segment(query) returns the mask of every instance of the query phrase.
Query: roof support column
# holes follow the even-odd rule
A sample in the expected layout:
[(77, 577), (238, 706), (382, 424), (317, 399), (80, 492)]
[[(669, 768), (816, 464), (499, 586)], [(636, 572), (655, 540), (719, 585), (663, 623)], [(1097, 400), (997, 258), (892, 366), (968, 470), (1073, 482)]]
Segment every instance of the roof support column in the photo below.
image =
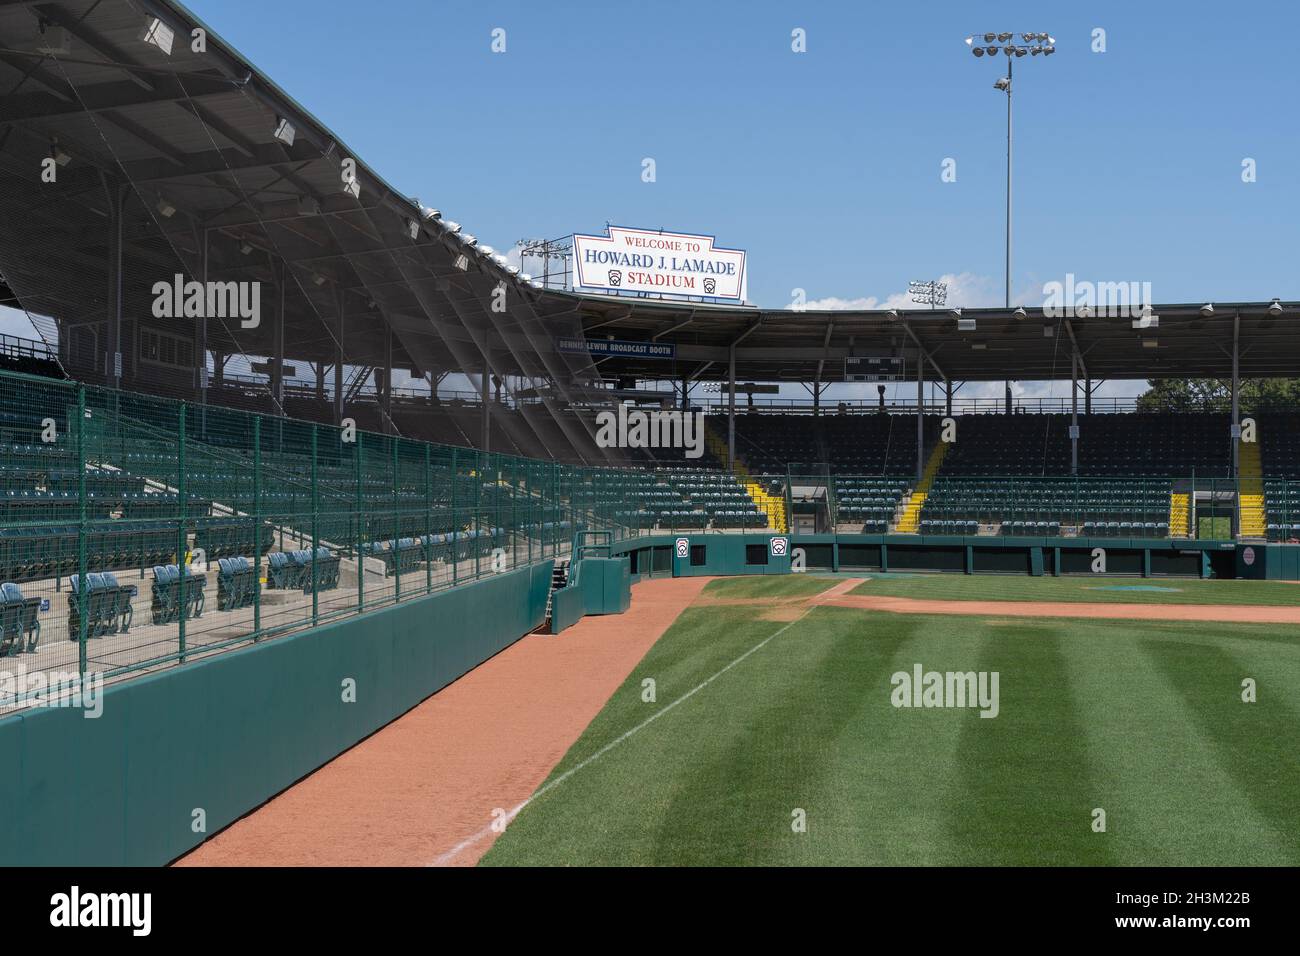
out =
[(1232, 515), (1232, 537), (1236, 538), (1240, 532), (1240, 499), (1241, 493), (1239, 477), (1239, 446), (1241, 433), (1239, 411), (1239, 313), (1234, 315), (1233, 324), (1231, 379), (1231, 423), (1230, 427), (1232, 479), (1235, 487), (1234, 504)]
[(278, 415), (284, 417), (284, 359), (286, 314), (285, 309), (286, 287), (286, 267), (281, 259), (275, 270), (276, 286), (275, 326), (273, 332), (273, 359), (271, 371), (272, 398)]
[(1078, 421), (1078, 355), (1072, 352), (1071, 359), (1071, 425), (1070, 429), (1071, 449), (1071, 475), (1078, 475), (1078, 438), (1079, 434)]
[[(205, 303), (198, 321), (196, 332), (195, 353), (196, 369), (196, 400), (201, 405), (207, 405), (207, 308)], [(202, 252), (201, 263), (203, 288), (208, 290), (209, 272), (209, 229), (205, 228), (202, 231)]]
[(917, 482), (921, 480), (924, 470), (924, 397), (923, 393), (924, 381), (924, 363), (918, 351), (917, 364)]
[(1011, 415), (1013, 411), (1013, 402), (1011, 385), (1011, 381), (1007, 380), (1005, 383), (1005, 412), (1007, 415)]
[(490, 451), (490, 365), (486, 352), (483, 358), (483, 364), (480, 387), (481, 415), (481, 450), (486, 453)]
[(953, 388), (951, 380), (945, 382), (945, 416), (952, 417), (952, 410)]
[(345, 300), (345, 294), (341, 286), (337, 292), (337, 329), (336, 352), (334, 367), (334, 416), (335, 424), (341, 426), (344, 415), (344, 385), (343, 381), (345, 320), (344, 312)]
[(103, 180), (107, 196), (110, 213), (109, 234), (110, 257), (109, 262), (109, 285), (107, 303), (107, 338), (105, 352), (105, 374), (108, 387), (115, 389), (120, 388), (122, 375), (121, 334), (123, 287), (122, 258), (123, 238), (123, 209), (127, 187), (113, 183), (105, 176)]
[(1084, 401), (1085, 405), (1084, 409), (1085, 415), (1091, 415), (1091, 403), (1093, 387), (1091, 378), (1086, 376), (1085, 381)]
[(393, 334), (391, 326), (386, 326), (383, 410), (385, 422), (385, 431), (392, 429), (392, 433), (396, 434), (397, 429), (392, 421), (392, 376)]
[(728, 469), (734, 471), (735, 459), (735, 402), (736, 380), (736, 347), (734, 342), (729, 349), (728, 388)]

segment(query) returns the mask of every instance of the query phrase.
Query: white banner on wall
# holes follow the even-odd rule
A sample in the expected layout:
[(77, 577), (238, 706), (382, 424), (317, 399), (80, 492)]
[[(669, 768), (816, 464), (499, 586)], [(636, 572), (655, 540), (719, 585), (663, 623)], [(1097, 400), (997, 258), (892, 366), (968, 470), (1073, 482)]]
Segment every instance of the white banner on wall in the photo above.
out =
[(667, 295), (697, 296), (745, 302), (747, 284), (745, 251), (715, 247), (713, 236), (682, 234), (609, 226), (606, 236), (573, 235), (574, 279), (579, 287)]

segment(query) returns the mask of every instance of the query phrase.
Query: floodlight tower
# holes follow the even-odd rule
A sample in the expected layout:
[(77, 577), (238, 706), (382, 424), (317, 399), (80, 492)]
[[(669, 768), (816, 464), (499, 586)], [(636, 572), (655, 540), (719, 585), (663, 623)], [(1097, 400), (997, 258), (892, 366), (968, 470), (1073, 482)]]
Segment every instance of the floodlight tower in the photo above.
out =
[(925, 281), (914, 280), (909, 282), (909, 293), (913, 302), (919, 304), (928, 304), (933, 310), (946, 304), (947, 284), (937, 280)]
[(1045, 32), (1019, 34), (1021, 43), (1015, 41), (1016, 34), (1005, 32), (996, 33), (987, 32), (966, 37), (965, 42), (977, 58), (987, 55), (994, 58), (1000, 51), (1006, 58), (1007, 68), (1006, 76), (995, 81), (994, 88), (1005, 92), (1007, 99), (1006, 223), (1005, 254), (1005, 306), (1010, 308), (1011, 288), (1012, 181), (1012, 66), (1014, 59), (1028, 55), (1050, 57), (1055, 51), (1055, 39)]

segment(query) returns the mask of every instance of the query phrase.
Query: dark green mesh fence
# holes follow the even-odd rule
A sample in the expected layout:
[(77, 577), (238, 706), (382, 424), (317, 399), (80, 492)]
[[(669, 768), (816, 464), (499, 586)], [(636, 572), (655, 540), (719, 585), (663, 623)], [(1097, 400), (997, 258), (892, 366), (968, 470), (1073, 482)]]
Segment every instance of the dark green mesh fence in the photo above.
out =
[(572, 467), (105, 389), (0, 372), (0, 580), (3, 586), (1, 653), (7, 657), (0, 708), (12, 708), (91, 673), (108, 677), (184, 660), (568, 553), (578, 530), (610, 530), (619, 538), (638, 532), (616, 516), (627, 506), (607, 491), (613, 479), (599, 470)]

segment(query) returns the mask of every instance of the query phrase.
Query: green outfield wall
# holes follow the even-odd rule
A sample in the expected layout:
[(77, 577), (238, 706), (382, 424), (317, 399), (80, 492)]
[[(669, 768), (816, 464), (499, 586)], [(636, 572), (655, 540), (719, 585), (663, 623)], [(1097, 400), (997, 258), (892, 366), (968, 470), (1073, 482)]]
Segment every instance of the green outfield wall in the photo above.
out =
[(101, 716), (87, 720), (82, 709), (33, 708), (0, 721), (0, 861), (4, 865), (161, 865), (179, 856), (542, 624), (553, 565), (546, 561), (306, 631), (115, 684), (104, 691)]

